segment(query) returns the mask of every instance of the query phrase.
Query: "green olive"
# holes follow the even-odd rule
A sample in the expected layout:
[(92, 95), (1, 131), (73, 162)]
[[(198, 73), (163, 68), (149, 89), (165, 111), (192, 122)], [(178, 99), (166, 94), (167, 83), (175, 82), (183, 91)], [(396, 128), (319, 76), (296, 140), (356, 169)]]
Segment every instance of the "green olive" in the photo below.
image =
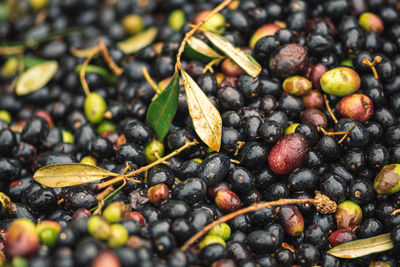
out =
[(107, 220), (99, 216), (93, 216), (89, 218), (88, 223), (88, 231), (92, 236), (96, 238), (105, 240), (108, 239), (111, 234), (111, 228)]
[(0, 110), (0, 120), (2, 120), (8, 124), (12, 123), (11, 122), (11, 115), (8, 111), (4, 110)]
[(218, 225), (213, 227), (208, 233), (208, 235), (213, 235), (218, 236), (224, 239), (225, 240), (229, 239), (231, 233), (231, 229), (229, 225), (225, 223), (222, 223)]
[(120, 247), (124, 245), (127, 241), (129, 237), (129, 233), (128, 232), (124, 226), (120, 224), (112, 224), (110, 228), (111, 228), (111, 234), (107, 242), (110, 247)]
[(293, 76), (285, 79), (282, 85), (283, 90), (292, 95), (301, 96), (308, 94), (311, 90), (312, 88), (312, 84), (307, 78), (300, 76)]
[(206, 235), (203, 239), (199, 244), (199, 248), (202, 249), (207, 246), (216, 243), (218, 243), (224, 246), (225, 248), (226, 244), (223, 238), (219, 236), (215, 235)]
[(142, 31), (145, 27), (144, 21), (143, 20), (141, 16), (133, 14), (131, 14), (126, 16), (125, 16), (122, 21), (122, 24), (124, 29), (128, 34), (132, 34), (133, 35), (138, 33)]
[(163, 143), (157, 140), (154, 140), (145, 146), (144, 152), (146, 157), (146, 162), (149, 163), (156, 161), (158, 159), (155, 153), (159, 154), (157, 155), (161, 157), (162, 157), (164, 153), (164, 147)]
[(174, 31), (178, 32), (185, 23), (186, 22), (186, 18), (184, 13), (181, 9), (177, 9), (173, 11), (172, 11), (169, 16), (168, 19), (168, 24)]
[(357, 91), (360, 87), (361, 82), (360, 77), (357, 72), (350, 68), (346, 67), (337, 67), (326, 72), (321, 76), (320, 80), (321, 88), (325, 93), (334, 95), (339, 96), (344, 96), (349, 95)]
[(107, 105), (103, 97), (97, 93), (90, 93), (86, 98), (84, 102), (84, 111), (87, 118), (91, 123), (98, 123), (102, 121), (104, 113), (107, 109)]

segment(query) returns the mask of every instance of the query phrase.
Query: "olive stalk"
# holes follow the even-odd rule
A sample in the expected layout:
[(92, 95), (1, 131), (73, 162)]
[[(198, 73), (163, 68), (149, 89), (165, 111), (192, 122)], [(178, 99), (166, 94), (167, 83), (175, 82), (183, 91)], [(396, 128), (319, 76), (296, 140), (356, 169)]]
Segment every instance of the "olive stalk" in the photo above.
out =
[(377, 72), (375, 66), (376, 63), (380, 63), (382, 60), (383, 59), (379, 56), (375, 56), (373, 61), (372, 62), (367, 58), (363, 58), (362, 60), (362, 64), (368, 66), (371, 70), (373, 73), (375, 79), (377, 80), (379, 77)]
[(218, 13), (232, 2), (234, 0), (225, 0), (214, 9), (204, 18), (193, 27), (190, 31), (186, 33), (184, 38), (182, 41), (177, 54), (176, 58), (175, 71), (178, 71), (178, 69), (182, 69), (181, 59), (180, 59), (183, 52), (186, 44), (189, 38), (195, 34), (205, 22), (206, 22), (214, 15)]
[(127, 174), (124, 173), (124, 172), (120, 175), (112, 179), (97, 185), (96, 189), (99, 190), (103, 189), (107, 187), (120, 181), (122, 181), (126, 180), (131, 181), (138, 182), (137, 180), (129, 179), (129, 178), (141, 173), (142, 173), (159, 164), (164, 162), (168, 159), (178, 154), (187, 148), (198, 144), (198, 140), (196, 140), (189, 142), (187, 141), (183, 146), (179, 148), (167, 155), (149, 164), (131, 172)]
[(328, 96), (324, 94), (324, 102), (327, 109), (331, 117), (335, 124), (338, 122), (338, 121), (331, 109), (328, 98), (326, 97)]
[(293, 204), (312, 204), (315, 206), (316, 210), (324, 214), (329, 213), (334, 213), (337, 208), (337, 204), (326, 196), (322, 194), (317, 192), (315, 198), (311, 199), (279, 199), (279, 200), (262, 203), (256, 203), (247, 207), (237, 210), (231, 213), (227, 214), (223, 216), (211, 223), (207, 225), (187, 241), (184, 244), (181, 248), (182, 252), (186, 250), (200, 238), (208, 232), (215, 226), (229, 221), (240, 215), (246, 214), (252, 212), (265, 208), (268, 208), (273, 206), (277, 206)]

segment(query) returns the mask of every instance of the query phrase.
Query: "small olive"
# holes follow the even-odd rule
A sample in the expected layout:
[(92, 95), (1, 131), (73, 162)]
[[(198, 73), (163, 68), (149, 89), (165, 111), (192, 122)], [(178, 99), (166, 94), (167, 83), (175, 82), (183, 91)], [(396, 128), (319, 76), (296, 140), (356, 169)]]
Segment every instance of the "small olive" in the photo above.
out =
[(292, 123), (292, 124), (288, 126), (285, 130), (285, 131), (284, 135), (288, 135), (294, 133), (295, 133), (295, 131), (296, 129), (299, 124), (300, 123)]
[(129, 234), (127, 230), (123, 225), (119, 224), (112, 224), (110, 228), (111, 233), (109, 237), (107, 242), (110, 247), (119, 247), (125, 245), (129, 237)]
[(7, 237), (4, 242), (6, 252), (9, 256), (13, 257), (17, 256), (26, 257), (33, 256), (37, 251), (39, 247), (39, 237), (34, 223), (26, 218), (20, 218), (15, 220), (14, 220), (8, 229), (7, 233)]
[(124, 215), (126, 213), (129, 211), (130, 211), (129, 206), (120, 201), (117, 201), (112, 203), (104, 209), (102, 216), (109, 222), (112, 223), (119, 221)]
[(103, 97), (97, 93), (91, 93), (85, 98), (84, 105), (84, 111), (87, 118), (91, 123), (98, 123), (102, 121), (104, 113), (107, 109), (107, 105)]
[(92, 156), (86, 156), (82, 158), (80, 162), (80, 163), (85, 164), (91, 165), (93, 166), (97, 166), (97, 160)]
[(337, 227), (339, 229), (344, 229), (352, 231), (356, 231), (359, 227), (361, 223), (362, 219), (362, 211), (360, 206), (356, 203), (352, 201), (348, 200), (346, 200), (338, 205), (335, 215)]
[(400, 178), (399, 180), (400, 172), (400, 164), (391, 164), (384, 167), (383, 167), (377, 175), (375, 179), (374, 184), (375, 191), (379, 194), (392, 194), (396, 193), (400, 191)]
[(207, 246), (213, 244), (218, 243), (224, 246), (225, 248), (226, 244), (223, 238), (219, 236), (213, 235), (206, 235), (199, 244), (199, 248), (202, 249)]
[(122, 25), (125, 31), (129, 34), (136, 34), (142, 31), (145, 27), (144, 21), (143, 20), (141, 16), (135, 14), (131, 14), (126, 16), (125, 16), (122, 21)]
[[(214, 32), (218, 34), (222, 34), (225, 33), (226, 29), (225, 25), (226, 23), (225, 17), (222, 14), (218, 13), (210, 17), (201, 27), (202, 29)], [(209, 15), (212, 11), (211, 10), (207, 10), (199, 13), (195, 16), (194, 20), (194, 24), (196, 24)]]
[(8, 111), (4, 110), (0, 110), (0, 120), (2, 120), (8, 124), (12, 123), (11, 122), (11, 115)]
[(144, 152), (146, 157), (146, 162), (149, 163), (156, 161), (158, 158), (155, 153), (157, 153), (161, 158), (164, 154), (164, 147), (163, 143), (157, 140), (154, 140), (145, 146)]
[(63, 132), (62, 130), (62, 135), (63, 143), (74, 143), (74, 136), (71, 132), (64, 130)]
[(377, 15), (373, 13), (369, 12), (365, 12), (359, 16), (359, 22), (362, 28), (366, 31), (373, 31), (379, 34), (383, 32), (384, 28), (384, 23), (382, 19)]
[(96, 238), (106, 240), (104, 239), (108, 239), (111, 234), (111, 228), (107, 220), (99, 216), (93, 216), (89, 218), (88, 225), (88, 230), (91, 235)]
[(282, 28), (280, 26), (276, 24), (270, 23), (271, 24), (266, 24), (260, 27), (255, 31), (250, 39), (249, 46), (254, 49), (255, 45), (259, 39), (260, 39), (266, 36), (273, 35), (279, 30)]
[(169, 16), (168, 19), (168, 24), (173, 30), (177, 32), (180, 31), (181, 27), (185, 24), (186, 20), (185, 14), (184, 14), (183, 10), (179, 9), (175, 9), (177, 10), (172, 11)]
[(292, 95), (301, 96), (305, 95), (310, 92), (312, 88), (312, 84), (307, 78), (300, 76), (292, 76), (285, 79), (282, 85), (283, 90)]
[(44, 221), (37, 226), (37, 231), (39, 235), (39, 238), (42, 244), (44, 244), (50, 247), (52, 247), (56, 245), (59, 232), (61, 231), (61, 227), (57, 222), (53, 221)]
[(213, 235), (218, 236), (224, 239), (224, 240), (228, 240), (230, 236), (231, 232), (231, 229), (229, 225), (225, 223), (222, 223), (218, 225), (213, 227), (208, 233), (208, 235)]

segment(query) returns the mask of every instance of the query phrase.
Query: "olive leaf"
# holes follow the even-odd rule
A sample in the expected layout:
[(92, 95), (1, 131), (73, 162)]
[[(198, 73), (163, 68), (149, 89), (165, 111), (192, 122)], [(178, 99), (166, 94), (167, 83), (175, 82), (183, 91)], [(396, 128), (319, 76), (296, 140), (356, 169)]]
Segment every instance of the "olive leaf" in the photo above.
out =
[(16, 91), (15, 91), (17, 95), (25, 95), (31, 93), (40, 89), (48, 83), (56, 73), (58, 69), (58, 63), (54, 59), (50, 61), (46, 61), (28, 69), (28, 70), (21, 74), (17, 81), (16, 86)]
[(88, 47), (89, 48), (79, 49), (71, 48), (70, 51), (71, 54), (76, 57), (82, 58), (86, 58), (92, 55), (98, 48), (97, 44), (96, 46)]
[[(110, 83), (114, 83), (117, 82), (117, 76), (111, 73), (106, 69), (100, 66), (94, 65), (90, 65), (89, 63), (86, 68), (85, 74), (95, 73), (101, 75), (105, 80), (106, 81)], [(78, 65), (75, 67), (75, 71), (78, 75), (80, 73), (82, 66), (83, 65)]]
[(186, 44), (184, 52), (185, 52), (185, 55), (192, 59), (202, 60), (203, 61), (208, 62), (214, 59), (219, 58), (223, 59), (223, 56), (218, 53), (213, 49), (206, 43), (200, 39), (193, 36), (188, 39), (188, 40)]
[(259, 75), (262, 69), (261, 65), (250, 55), (245, 52), (239, 48), (234, 46), (227, 40), (221, 36), (217, 34), (213, 33), (209, 31), (204, 31), (204, 33), (214, 46), (215, 46), (220, 50), (228, 57), (233, 61), (249, 75), (255, 77)]
[(24, 68), (27, 69), (28, 69), (42, 63), (46, 61), (45, 59), (39, 57), (31, 56), (24, 56), (23, 60)]
[(107, 177), (114, 176), (118, 176), (119, 174), (108, 171), (98, 167), (86, 164), (74, 163), (68, 164), (59, 164), (49, 165), (41, 168), (36, 171), (33, 176), (34, 180), (43, 185), (50, 187), (63, 187), (77, 185), (97, 181)]
[(356, 258), (375, 253), (386, 251), (392, 249), (394, 246), (392, 242), (390, 237), (390, 233), (389, 233), (369, 238), (356, 240), (354, 241), (344, 243), (329, 250), (328, 253), (334, 256), (341, 258)]
[(140, 33), (120, 42), (117, 45), (120, 50), (126, 54), (132, 54), (153, 43), (153, 42), (157, 36), (158, 32), (158, 30), (156, 27), (152, 27)]
[(217, 152), (220, 150), (222, 130), (222, 120), (220, 114), (218, 110), (210, 101), (206, 95), (188, 73), (181, 69), (182, 77), (184, 84), (188, 105), (189, 112), (193, 122), (194, 128), (200, 139), (212, 149)]
[(174, 76), (166, 87), (149, 106), (147, 113), (147, 121), (156, 133), (160, 141), (165, 137), (169, 130), (170, 125), (174, 117), (177, 110), (178, 105), (179, 89), (179, 76), (178, 72), (175, 72)]

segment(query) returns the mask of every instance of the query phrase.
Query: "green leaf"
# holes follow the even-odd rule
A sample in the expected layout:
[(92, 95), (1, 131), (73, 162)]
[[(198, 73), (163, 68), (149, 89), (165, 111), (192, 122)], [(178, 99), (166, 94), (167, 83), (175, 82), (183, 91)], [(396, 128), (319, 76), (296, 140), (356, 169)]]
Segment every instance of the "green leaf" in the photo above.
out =
[(24, 56), (23, 61), (24, 65), (24, 69), (28, 69), (42, 63), (46, 61), (46, 59), (41, 58), (33, 56)]
[[(89, 63), (86, 68), (85, 74), (94, 73), (101, 75), (106, 81), (110, 83), (114, 83), (117, 82), (117, 76), (116, 76), (108, 71), (108, 70), (100, 66), (94, 65), (90, 65)], [(79, 74), (82, 67), (82, 65), (78, 65), (75, 67), (75, 71), (78, 75)]]
[(350, 242), (344, 243), (329, 250), (328, 253), (334, 256), (341, 258), (350, 258), (348, 259), (356, 258), (375, 253), (386, 251), (392, 249), (394, 246), (390, 238), (390, 233), (389, 233), (369, 238), (356, 240)]
[(158, 33), (158, 29), (156, 27), (152, 27), (142, 32), (127, 39), (118, 43), (117, 44), (118, 48), (123, 52), (126, 54), (132, 54), (153, 43)]
[(184, 51), (186, 56), (187, 56), (192, 59), (202, 60), (203, 61), (208, 62), (214, 59), (219, 58), (223, 58), (223, 56), (218, 53), (209, 46), (208, 45), (208, 44), (201, 40), (193, 36), (188, 39), (188, 40)]
[(193, 122), (194, 128), (200, 139), (212, 149), (217, 152), (220, 150), (222, 130), (222, 120), (218, 109), (214, 106), (206, 95), (189, 74), (182, 69), (181, 71), (185, 89), (188, 104), (189, 112)]
[(162, 140), (167, 134), (169, 130), (170, 125), (174, 117), (177, 110), (178, 105), (179, 89), (179, 73), (176, 71), (172, 79), (166, 87), (149, 106), (146, 117), (149, 124), (156, 133), (159, 139)]
[(0, 22), (2, 22), (2, 23), (7, 21), (9, 17), (10, 13), (10, 9), (8, 4), (6, 3), (0, 3)]
[(16, 87), (16, 91), (15, 91), (17, 95), (25, 95), (31, 93), (40, 89), (48, 83), (52, 78), (58, 70), (58, 65), (57, 61), (54, 60), (50, 61), (46, 61), (28, 69), (28, 70), (21, 74), (17, 81)]
[(118, 176), (119, 174), (111, 172), (95, 166), (86, 164), (74, 163), (69, 164), (59, 164), (49, 165), (41, 168), (36, 171), (33, 176), (34, 180), (43, 185), (50, 187), (61, 187), (72, 186), (96, 181), (112, 176)]
[(252, 57), (241, 49), (234, 46), (227, 40), (219, 35), (216, 34), (209, 31), (203, 31), (206, 36), (212, 43), (214, 45), (246, 72), (249, 76), (255, 77), (259, 75), (262, 69), (261, 65)]

